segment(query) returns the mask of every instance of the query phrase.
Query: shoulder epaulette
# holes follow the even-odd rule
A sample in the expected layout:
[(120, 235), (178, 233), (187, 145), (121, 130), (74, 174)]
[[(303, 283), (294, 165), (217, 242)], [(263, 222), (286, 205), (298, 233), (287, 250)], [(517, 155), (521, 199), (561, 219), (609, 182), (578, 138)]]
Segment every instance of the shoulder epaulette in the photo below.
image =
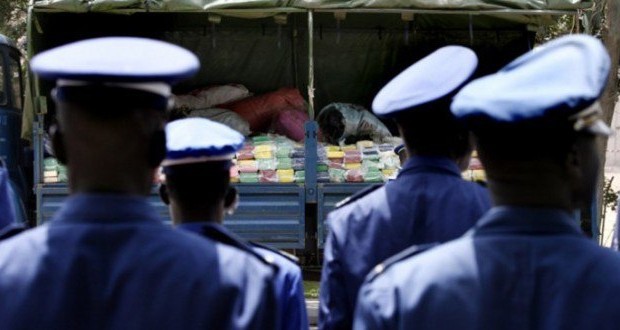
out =
[(337, 209), (349, 204), (350, 204), (358, 200), (376, 190), (384, 186), (382, 185), (384, 184), (375, 184), (370, 186), (369, 186), (342, 200), (335, 204), (335, 208)]
[(255, 257), (265, 264), (273, 268), (277, 271), (278, 269), (277, 265), (273, 261), (266, 258), (261, 255), (252, 249), (250, 245), (227, 232), (221, 229), (216, 226), (208, 225), (203, 225), (201, 228), (201, 233), (203, 236), (211, 239), (222, 244), (234, 247), (243, 251)]
[(380, 263), (375, 266), (370, 272), (367, 277), (367, 281), (373, 281), (376, 277), (385, 272), (389, 268), (396, 263), (421, 253), (429, 250), (440, 244), (437, 243), (427, 243), (429, 244), (414, 245), (392, 256)]
[(250, 241), (251, 242), (247, 242), (252, 246), (268, 250), (281, 256), (285, 258), (298, 265), (299, 263), (299, 258), (298, 258), (294, 255), (285, 251), (280, 250), (258, 243)]

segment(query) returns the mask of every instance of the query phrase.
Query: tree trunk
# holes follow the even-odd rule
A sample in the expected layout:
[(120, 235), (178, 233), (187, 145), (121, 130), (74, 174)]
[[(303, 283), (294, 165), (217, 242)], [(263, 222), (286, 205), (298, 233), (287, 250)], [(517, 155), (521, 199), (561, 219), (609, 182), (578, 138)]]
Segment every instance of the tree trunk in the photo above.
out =
[[(620, 59), (620, 18), (620, 0), (608, 0), (603, 3), (605, 6), (605, 22), (602, 27), (601, 36), (611, 58), (611, 68), (606, 88), (600, 100), (603, 111), (603, 118), (606, 123), (611, 126), (612, 116), (613, 118), (615, 104), (618, 99), (618, 71)], [(598, 210), (599, 228), (601, 222), (605, 220), (601, 218), (603, 209), (605, 205), (603, 206), (604, 173), (605, 172), (601, 171), (599, 187), (596, 200), (597, 200)], [(601, 147), (601, 154), (605, 156), (607, 147), (607, 140), (605, 140)]]

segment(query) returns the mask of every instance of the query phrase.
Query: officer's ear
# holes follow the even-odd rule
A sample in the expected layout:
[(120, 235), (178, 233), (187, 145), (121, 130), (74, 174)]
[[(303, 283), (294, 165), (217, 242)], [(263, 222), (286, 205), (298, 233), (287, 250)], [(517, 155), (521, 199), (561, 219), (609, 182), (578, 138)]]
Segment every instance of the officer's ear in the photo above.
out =
[(163, 183), (159, 185), (159, 189), (158, 190), (160, 198), (164, 204), (169, 205), (170, 203), (169, 195), (168, 192), (166, 184)]
[(53, 124), (50, 128), (50, 134), (52, 145), (52, 149), (57, 160), (63, 165), (67, 165), (68, 161), (67, 157), (66, 148), (64, 141), (64, 137), (60, 129), (57, 124)]
[(230, 185), (226, 192), (226, 194), (224, 198), (224, 208), (229, 215), (233, 214), (237, 207), (239, 198), (238, 197), (238, 192), (236, 188), (231, 186)]
[(151, 137), (149, 142), (148, 157), (148, 164), (153, 168), (158, 167), (164, 159), (166, 155), (166, 137), (165, 132), (162, 128), (153, 133)]
[(231, 186), (229, 186), (226, 192), (226, 194), (224, 200), (224, 208), (228, 208), (234, 205), (238, 198), (238, 192), (236, 188)]

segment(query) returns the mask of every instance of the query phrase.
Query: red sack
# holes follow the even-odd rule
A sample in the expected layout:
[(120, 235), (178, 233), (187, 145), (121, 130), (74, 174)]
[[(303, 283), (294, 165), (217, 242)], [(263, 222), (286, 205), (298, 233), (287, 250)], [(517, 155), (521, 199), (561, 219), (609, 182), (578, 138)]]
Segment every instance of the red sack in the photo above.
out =
[(305, 111), (305, 101), (297, 88), (281, 88), (276, 91), (258, 96), (250, 97), (237, 101), (220, 105), (218, 107), (234, 111), (247, 121), (249, 122), (251, 130), (255, 132), (266, 131), (269, 127), (276, 115), (281, 111), (287, 109)]
[(283, 135), (295, 141), (300, 142), (304, 140), (305, 136), (305, 132), (304, 125), (310, 119), (305, 111), (296, 110), (292, 109), (288, 109), (282, 111), (278, 113), (273, 124), (273, 128), (274, 132), (278, 134)]

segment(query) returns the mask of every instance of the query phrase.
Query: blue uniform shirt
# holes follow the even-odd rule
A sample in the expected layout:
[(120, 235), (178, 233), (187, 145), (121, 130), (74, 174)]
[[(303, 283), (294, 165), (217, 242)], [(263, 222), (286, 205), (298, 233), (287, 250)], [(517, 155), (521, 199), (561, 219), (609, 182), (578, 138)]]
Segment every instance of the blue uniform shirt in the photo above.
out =
[(170, 228), (163, 223), (145, 198), (116, 195), (86, 195), (72, 195), (51, 222), (0, 243), (0, 328), (6, 329), (272, 329), (276, 318), (275, 295), (272, 284), (273, 271), (247, 254), (235, 249), (197, 236)]
[(324, 251), (324, 260), (321, 279), (319, 321), (321, 329), (350, 328), (359, 288), (368, 272), (378, 263), (412, 245), (433, 242), (443, 242), (459, 237), (474, 225), (477, 220), (490, 208), (490, 200), (486, 189), (477, 184), (463, 180), (456, 164), (447, 158), (425, 157), (414, 156), (409, 158), (395, 180), (352, 203), (330, 213), (327, 220), (330, 229)]
[[(281, 321), (280, 322), (280, 329), (293, 330), (308, 329), (308, 322), (305, 301), (302, 276), (300, 267), (292, 261), (277, 253), (266, 248), (255, 246), (250, 246), (248, 243), (248, 248), (252, 249), (257, 253), (266, 259), (271, 261), (278, 267), (278, 272), (274, 280), (280, 308)], [(190, 223), (180, 224), (178, 227), (185, 230), (197, 233), (201, 232), (203, 226), (217, 226), (221, 231), (226, 233), (236, 240), (241, 240), (220, 225), (210, 222), (204, 222), (202, 223)]]
[(355, 329), (481, 329), (531, 329), (617, 329), (620, 322), (620, 315), (617, 310), (617, 294), (620, 290), (620, 257), (610, 250), (598, 246), (584, 235), (569, 213), (558, 209), (534, 209), (511, 207), (496, 207), (486, 214), (469, 234), (459, 239), (420, 254), (386, 266), (385, 272), (373, 277), (372, 273), (360, 290), (355, 319)]

